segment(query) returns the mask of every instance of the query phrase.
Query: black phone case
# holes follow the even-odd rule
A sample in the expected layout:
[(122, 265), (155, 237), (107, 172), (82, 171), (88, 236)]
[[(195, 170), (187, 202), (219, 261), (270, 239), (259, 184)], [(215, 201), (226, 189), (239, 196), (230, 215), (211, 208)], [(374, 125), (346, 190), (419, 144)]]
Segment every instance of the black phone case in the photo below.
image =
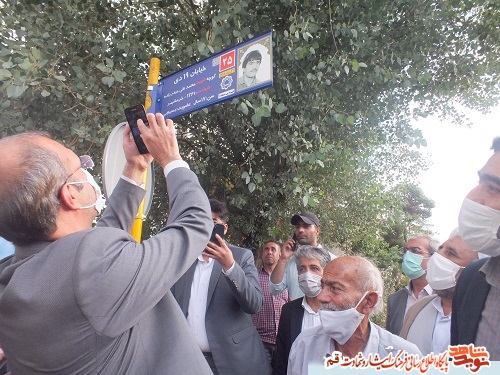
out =
[(137, 119), (142, 119), (145, 125), (149, 126), (144, 108), (142, 105), (135, 105), (137, 106), (129, 107), (124, 110), (127, 121), (130, 126), (131, 132), (135, 143), (138, 149), (140, 154), (145, 154), (149, 153), (149, 152), (140, 135), (141, 134), (138, 128), (137, 123)]
[(214, 236), (217, 234), (222, 238), (224, 239), (224, 226), (221, 224), (215, 224), (212, 234), (209, 241), (214, 243), (217, 244), (218, 244), (218, 239)]
[(298, 245), (299, 245), (298, 239), (295, 234), (295, 232), (292, 237), (292, 238), (295, 242), (293, 248), (292, 246), (292, 251), (294, 251), (294, 252), (298, 249)]

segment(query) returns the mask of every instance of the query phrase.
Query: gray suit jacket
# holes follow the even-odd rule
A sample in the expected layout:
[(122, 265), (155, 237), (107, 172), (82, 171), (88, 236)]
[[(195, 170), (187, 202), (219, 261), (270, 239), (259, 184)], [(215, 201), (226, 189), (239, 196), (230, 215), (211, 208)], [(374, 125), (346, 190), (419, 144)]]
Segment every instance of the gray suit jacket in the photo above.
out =
[(97, 227), (72, 234), (53, 242), (42, 242), (16, 248), (14, 256), (0, 262), (0, 339), (13, 374), (158, 374), (212, 374), (192, 335), (184, 317), (169, 289), (190, 266), (207, 242), (213, 225), (208, 200), (194, 173), (185, 168), (177, 168), (170, 172), (167, 183), (171, 208), (166, 229), (139, 245), (127, 232), (130, 228), (145, 191), (121, 179), (109, 200), (109, 204)]
[(387, 307), (386, 330), (394, 334), (399, 335), (403, 324), (404, 316), (406, 311), (406, 307), (408, 296), (408, 291), (404, 288), (388, 296)]
[[(222, 273), (222, 266), (215, 260), (209, 283), (205, 321), (205, 325), (212, 355), (219, 375), (242, 375), (255, 374), (264, 375), (271, 374), (271, 368), (262, 342), (249, 314), (256, 313), (261, 309), (263, 301), (258, 275), (254, 262), (253, 254), (250, 250), (228, 245), (233, 254), (235, 266), (229, 277)], [(196, 261), (172, 288), (172, 293), (177, 300), (183, 312), (187, 317), (191, 291), (191, 287), (196, 266)]]

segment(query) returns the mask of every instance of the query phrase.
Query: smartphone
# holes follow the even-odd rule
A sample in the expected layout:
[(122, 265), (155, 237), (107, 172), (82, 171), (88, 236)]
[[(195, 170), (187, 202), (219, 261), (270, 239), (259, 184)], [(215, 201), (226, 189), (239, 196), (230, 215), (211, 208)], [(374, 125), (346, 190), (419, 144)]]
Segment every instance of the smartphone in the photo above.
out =
[(141, 104), (126, 108), (124, 111), (127, 121), (130, 127), (133, 138), (138, 149), (141, 154), (145, 154), (149, 153), (147, 148), (140, 136), (140, 132), (137, 124), (137, 120), (140, 119), (144, 122), (145, 125), (149, 127), (144, 106)]
[(292, 238), (295, 242), (293, 248), (292, 246), (292, 251), (294, 251), (294, 252), (298, 249), (299, 243), (297, 236), (296, 236), (294, 232)]
[(219, 242), (217, 238), (215, 236), (217, 233), (223, 240), (224, 238), (224, 225), (222, 224), (215, 224), (213, 229), (212, 234), (210, 238), (210, 242), (212, 242), (216, 244), (219, 244)]

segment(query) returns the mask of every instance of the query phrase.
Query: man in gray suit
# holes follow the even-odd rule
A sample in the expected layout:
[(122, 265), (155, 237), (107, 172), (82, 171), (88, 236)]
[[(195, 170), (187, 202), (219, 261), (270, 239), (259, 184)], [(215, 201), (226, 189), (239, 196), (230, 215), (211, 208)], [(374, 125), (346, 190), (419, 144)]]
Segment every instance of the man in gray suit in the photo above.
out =
[[(0, 235), (16, 244), (15, 254), (0, 261), (0, 339), (13, 375), (48, 374), (212, 374), (189, 329), (183, 315), (169, 289), (189, 267), (207, 243), (212, 226), (208, 200), (197, 179), (180, 156), (172, 120), (165, 121), (162, 114), (148, 114), (149, 129), (139, 120), (139, 128), (150, 155), (140, 155), (126, 126), (123, 139), (126, 162), (122, 176), (109, 200), (109, 204), (97, 226), (91, 227), (102, 205), (100, 189), (86, 169), (94, 165), (89, 157), (79, 157), (69, 149), (41, 133), (25, 133), (0, 140), (0, 174), (3, 180), (0, 186)], [(128, 233), (144, 193), (140, 186), (142, 175), (153, 158), (161, 165), (167, 177), (170, 211), (167, 226), (157, 235), (139, 245)]]
[(407, 240), (403, 255), (402, 268), (403, 272), (410, 280), (406, 287), (395, 292), (388, 296), (387, 305), (386, 329), (393, 334), (399, 335), (402, 327), (405, 315), (409, 308), (419, 300), (433, 293), (432, 288), (427, 284), (426, 276), (427, 262), (437, 249), (440, 243), (435, 239), (425, 234), (417, 234)]
[[(246, 375), (250, 373), (262, 375), (271, 374), (271, 368), (262, 342), (249, 314), (254, 314), (262, 308), (263, 299), (252, 251), (227, 244), (220, 236), (216, 235), (216, 242), (209, 242), (202, 254), (172, 288), (172, 292), (185, 315), (198, 344), (215, 375)], [(214, 224), (224, 225), (224, 233), (227, 232), (228, 209), (223, 202), (211, 199), (210, 204)]]

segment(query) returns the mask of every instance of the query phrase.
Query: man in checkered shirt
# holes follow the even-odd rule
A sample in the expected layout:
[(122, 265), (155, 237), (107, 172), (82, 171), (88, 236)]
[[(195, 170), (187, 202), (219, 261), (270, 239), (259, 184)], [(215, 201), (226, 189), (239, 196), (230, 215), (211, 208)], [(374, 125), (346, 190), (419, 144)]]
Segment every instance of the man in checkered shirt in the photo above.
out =
[(275, 296), (270, 294), (268, 286), (271, 273), (276, 266), (280, 255), (281, 245), (278, 241), (270, 240), (266, 242), (261, 250), (262, 264), (258, 269), (259, 280), (262, 288), (263, 300), (263, 305), (261, 310), (257, 313), (252, 315), (252, 320), (261, 338), (267, 353), (269, 361), (273, 367), (273, 360), (276, 348), (276, 338), (281, 312), (282, 306), (289, 301), (288, 290), (286, 289)]

